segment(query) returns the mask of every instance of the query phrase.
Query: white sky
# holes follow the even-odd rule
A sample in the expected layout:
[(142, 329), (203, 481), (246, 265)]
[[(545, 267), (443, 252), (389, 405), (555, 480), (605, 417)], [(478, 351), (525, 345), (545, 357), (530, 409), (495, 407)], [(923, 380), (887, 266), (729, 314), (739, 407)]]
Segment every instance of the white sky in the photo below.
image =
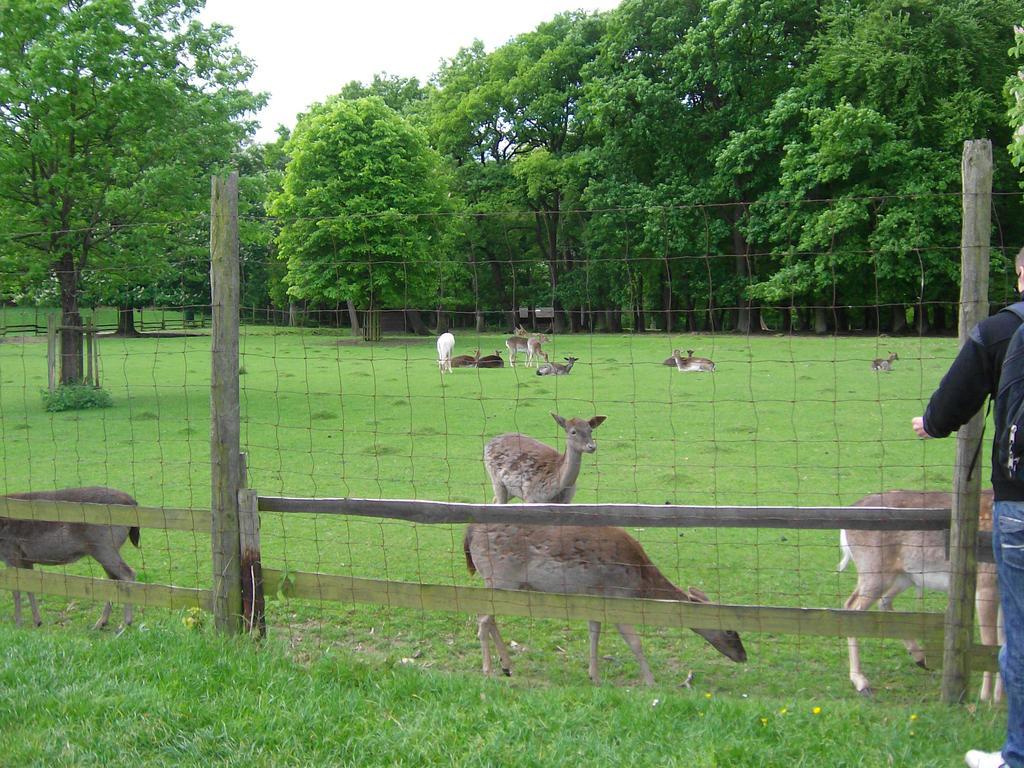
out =
[(235, 41), (243, 53), (256, 62), (257, 69), (249, 84), (252, 89), (270, 93), (269, 105), (258, 115), (262, 125), (255, 138), (261, 142), (273, 140), (278, 123), (293, 127), (297, 113), (337, 92), (349, 81), (369, 82), (376, 72), (419, 78), (422, 83), (437, 71), (439, 62), (453, 56), (478, 37), (489, 51), (565, 10), (608, 10), (617, 6), (620, 0), (517, 0), (508, 4), (470, 0), (287, 0), (208, 0), (200, 18), (204, 23), (219, 22), (233, 26)]

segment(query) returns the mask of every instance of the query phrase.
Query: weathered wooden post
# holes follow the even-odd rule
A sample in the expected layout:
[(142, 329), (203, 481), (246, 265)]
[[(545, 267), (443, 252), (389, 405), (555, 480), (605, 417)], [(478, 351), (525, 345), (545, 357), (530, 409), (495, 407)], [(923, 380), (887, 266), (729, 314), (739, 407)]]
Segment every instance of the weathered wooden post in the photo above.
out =
[(243, 487), (239, 492), (239, 515), (241, 578), (242, 618), (244, 631), (262, 638), (266, 636), (264, 585), (262, 572), (259, 530), (258, 496), (255, 490), (247, 488), (246, 454), (241, 455), (241, 478)]
[(228, 177), (213, 177), (211, 200), (211, 288), (212, 308), (211, 361), (211, 452), (213, 609), (216, 629), (233, 635), (240, 631), (242, 613), (239, 518), (239, 492), (243, 485), (240, 452), (239, 330), (238, 173), (233, 171)]
[[(943, 656), (942, 701), (951, 704), (963, 701), (969, 684), (968, 652), (973, 641), (974, 599), (976, 584), (976, 546), (981, 478), (981, 444), (985, 415), (981, 410), (958, 432), (953, 487), (953, 501), (950, 540), (950, 581), (949, 603), (946, 611)], [(963, 215), (961, 249), (962, 270), (959, 321), (959, 338), (961, 346), (965, 343), (972, 328), (989, 314), (988, 285), (992, 190), (992, 149), (990, 140), (965, 141), (962, 159), (962, 201)]]

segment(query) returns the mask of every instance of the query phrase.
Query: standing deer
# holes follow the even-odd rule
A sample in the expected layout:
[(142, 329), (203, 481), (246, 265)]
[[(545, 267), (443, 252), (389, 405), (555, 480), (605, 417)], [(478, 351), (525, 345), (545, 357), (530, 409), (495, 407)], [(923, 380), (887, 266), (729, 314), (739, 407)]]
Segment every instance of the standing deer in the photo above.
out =
[(876, 371), (893, 371), (892, 363), (899, 358), (897, 353), (892, 353), (885, 359), (874, 359), (871, 364), (871, 370)]
[[(649, 559), (640, 544), (622, 529), (612, 527), (473, 524), (466, 529), (463, 546), (469, 573), (479, 572), (488, 588), (606, 596), (648, 598), (700, 603), (710, 602), (704, 593), (696, 589), (680, 590), (667, 579)], [(478, 617), (478, 636), (481, 644), (484, 675), (491, 674), (490, 641), (495, 645), (504, 675), (511, 675), (511, 658), (492, 614)], [(746, 661), (746, 653), (738, 633), (726, 630), (693, 629), (722, 654), (736, 662)], [(654, 685), (654, 679), (642, 649), (641, 639), (632, 624), (617, 624), (618, 631), (637, 659), (645, 685)], [(598, 647), (601, 623), (593, 619), (589, 623), (589, 676), (594, 684), (599, 684)]]
[(555, 376), (564, 375), (568, 375), (571, 371), (574, 364), (579, 359), (574, 357), (565, 357), (567, 363), (563, 364), (551, 362), (546, 362), (538, 366), (536, 373), (539, 376), (551, 375)]
[(677, 370), (684, 372), (714, 372), (716, 368), (715, 364), (711, 359), (702, 357), (694, 357), (694, 350), (687, 350), (687, 357), (683, 358), (678, 353), (676, 349), (673, 355)]
[(452, 372), (452, 353), (455, 342), (455, 336), (447, 331), (439, 336), (436, 343), (438, 355), (438, 363), (441, 372)]
[(566, 419), (552, 412), (551, 416), (566, 432), (567, 441), (564, 453), (521, 433), (506, 433), (491, 439), (484, 448), (483, 457), (486, 470), (491, 480), (494, 493), (494, 503), (505, 504), (509, 498), (518, 497), (529, 503), (570, 503), (575, 493), (583, 453), (593, 453), (598, 449), (591, 432), (606, 420), (606, 416), (595, 416), (588, 420), (576, 418)]
[[(950, 578), (944, 531), (850, 530), (840, 531), (840, 542), (844, 557), (836, 570), (843, 570), (852, 558), (857, 568), (857, 585), (843, 607), (850, 610), (867, 610), (877, 601), (881, 610), (891, 610), (894, 598), (911, 586), (934, 589), (948, 593)], [(984, 645), (1002, 644), (996, 567), (993, 563), (977, 563), (976, 607), (981, 640)], [(952, 504), (951, 493), (896, 490), (866, 496), (851, 506), (909, 508), (949, 508)], [(852, 637), (848, 639), (850, 667), (849, 677), (857, 691), (865, 695), (871, 695), (870, 683), (861, 670), (858, 641)], [(991, 530), (993, 496), (989, 489), (982, 492), (979, 525), (982, 530)], [(1001, 699), (1002, 687), (997, 677), (993, 690), (992, 673), (984, 672), (980, 699)], [(913, 639), (905, 639), (904, 644), (917, 664), (925, 668), (925, 654)]]
[(528, 353), (528, 346), (529, 332), (524, 328), (517, 325), (515, 328), (512, 336), (506, 339), (505, 344), (508, 349), (510, 366), (514, 367), (517, 353), (521, 352)]
[[(62, 565), (72, 563), (87, 555), (95, 559), (112, 580), (135, 581), (135, 572), (121, 557), (119, 550), (128, 537), (136, 547), (140, 540), (140, 528), (127, 526), (28, 520), (0, 517), (0, 559), (9, 567), (30, 569), (35, 565)], [(125, 492), (106, 487), (85, 487), (7, 495), (3, 498), (22, 500), (42, 500), (137, 506), (136, 500)], [(34, 623), (38, 627), (42, 622), (35, 595), (29, 591), (28, 595)], [(15, 625), (21, 625), (21, 593), (16, 589), (13, 593)], [(100, 629), (107, 624), (112, 609), (108, 601), (94, 629)], [(132, 624), (132, 605), (125, 603), (124, 625)]]

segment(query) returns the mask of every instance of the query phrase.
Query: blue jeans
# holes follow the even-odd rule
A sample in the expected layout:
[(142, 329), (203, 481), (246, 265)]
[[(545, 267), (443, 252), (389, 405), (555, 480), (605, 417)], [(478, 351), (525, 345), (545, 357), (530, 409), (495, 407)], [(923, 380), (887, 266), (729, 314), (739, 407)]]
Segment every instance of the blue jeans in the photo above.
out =
[(1024, 502), (996, 501), (994, 505), (993, 545), (998, 574), (998, 580), (1006, 641), (999, 655), (999, 664), (1004, 683), (1008, 707), (1007, 738), (1002, 750), (1003, 758), (1010, 767), (1017, 768), (1024, 767)]

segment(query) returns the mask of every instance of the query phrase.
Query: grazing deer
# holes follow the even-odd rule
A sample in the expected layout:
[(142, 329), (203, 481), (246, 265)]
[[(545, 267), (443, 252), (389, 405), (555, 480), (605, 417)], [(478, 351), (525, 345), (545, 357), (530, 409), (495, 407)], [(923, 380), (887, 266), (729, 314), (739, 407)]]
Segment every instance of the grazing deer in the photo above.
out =
[[(844, 557), (836, 570), (843, 570), (852, 558), (857, 567), (857, 585), (843, 607), (850, 610), (867, 610), (877, 601), (881, 610), (891, 610), (894, 598), (911, 585), (949, 592), (950, 564), (946, 551), (945, 531), (849, 530), (840, 531), (840, 542)], [(981, 640), (984, 645), (1002, 644), (996, 567), (993, 563), (977, 563), (976, 607)], [(851, 506), (909, 508), (951, 508), (953, 496), (947, 492), (928, 492), (897, 490), (866, 496)], [(871, 695), (870, 683), (861, 669), (857, 638), (848, 638), (851, 681), (858, 693)], [(1002, 694), (1002, 686), (997, 674), (994, 689), (990, 672), (984, 672), (980, 699), (998, 701)], [(986, 489), (982, 493), (979, 527), (984, 530), (992, 529), (992, 492)], [(913, 639), (905, 639), (904, 644), (917, 664), (925, 669), (924, 653)]]
[(496, 350), (494, 354), (481, 357), (476, 361), (476, 367), (481, 368), (500, 368), (504, 367), (504, 361), (499, 350)]
[(476, 349), (473, 355), (458, 355), (451, 358), (451, 367), (455, 368), (456, 367), (476, 367), (477, 364), (480, 358), (480, 350)]
[[(683, 591), (671, 583), (649, 559), (640, 544), (622, 529), (613, 527), (471, 524), (466, 531), (463, 546), (469, 573), (479, 572), (488, 588), (621, 597), (649, 598), (699, 603), (711, 602), (704, 593), (694, 588)], [(495, 645), (504, 675), (511, 676), (511, 658), (492, 614), (478, 617), (478, 636), (481, 644), (484, 675), (491, 674), (490, 641)], [(736, 662), (746, 661), (746, 653), (738, 633), (726, 630), (693, 629), (722, 654)], [(642, 649), (641, 638), (631, 624), (618, 624), (617, 629), (637, 660), (645, 684), (654, 685), (654, 679)], [(598, 647), (601, 623), (593, 619), (589, 623), (589, 676), (594, 684), (599, 684)]]
[(548, 354), (542, 350), (541, 345), (550, 341), (549, 337), (543, 334), (538, 334), (530, 337), (527, 341), (527, 358), (525, 367), (533, 367), (535, 357), (541, 357), (548, 363)]
[(874, 359), (871, 364), (871, 370), (876, 371), (893, 371), (892, 364), (894, 361), (899, 359), (897, 353), (891, 353), (887, 359)]
[(556, 376), (569, 374), (574, 364), (579, 359), (574, 357), (566, 357), (567, 363), (563, 364), (551, 362), (547, 362), (538, 366), (536, 373), (539, 376), (551, 375)]
[(452, 353), (455, 342), (455, 336), (447, 331), (439, 336), (436, 343), (438, 355), (438, 363), (441, 372), (452, 372)]
[(679, 350), (676, 350), (673, 355), (677, 370), (684, 372), (714, 372), (716, 368), (715, 364), (711, 359), (702, 357), (694, 357), (694, 350), (687, 350), (687, 357), (684, 358), (677, 354)]
[(483, 457), (486, 470), (491, 480), (494, 493), (494, 503), (503, 504), (513, 497), (518, 497), (527, 503), (570, 503), (574, 495), (583, 453), (593, 453), (598, 449), (591, 432), (606, 420), (606, 416), (595, 416), (588, 420), (576, 418), (565, 419), (552, 411), (551, 416), (565, 431), (567, 440), (564, 453), (521, 433), (506, 433), (491, 439), (484, 448)]
[[(73, 563), (87, 554), (99, 562), (108, 576), (113, 580), (135, 581), (135, 572), (121, 557), (119, 550), (128, 537), (136, 547), (140, 542), (139, 528), (127, 526), (28, 520), (0, 517), (0, 559), (9, 567), (30, 569), (35, 565), (61, 565)], [(3, 498), (22, 500), (42, 500), (137, 506), (136, 500), (122, 491), (104, 487), (85, 487), (7, 495)], [(17, 627), (21, 624), (21, 591), (13, 590), (14, 616)], [(35, 595), (29, 591), (28, 595), (34, 623), (38, 627), (42, 622)], [(99, 629), (107, 624), (112, 609), (108, 601), (94, 629)], [(132, 605), (127, 603), (124, 610), (124, 625), (132, 624)]]
[(525, 367), (532, 367), (535, 356), (542, 356), (546, 362), (549, 356), (541, 350), (541, 345), (551, 340), (544, 334), (531, 334), (520, 326), (516, 326), (515, 335), (508, 338), (505, 343), (508, 350), (510, 367), (514, 367), (519, 352), (525, 352), (526, 360)]

